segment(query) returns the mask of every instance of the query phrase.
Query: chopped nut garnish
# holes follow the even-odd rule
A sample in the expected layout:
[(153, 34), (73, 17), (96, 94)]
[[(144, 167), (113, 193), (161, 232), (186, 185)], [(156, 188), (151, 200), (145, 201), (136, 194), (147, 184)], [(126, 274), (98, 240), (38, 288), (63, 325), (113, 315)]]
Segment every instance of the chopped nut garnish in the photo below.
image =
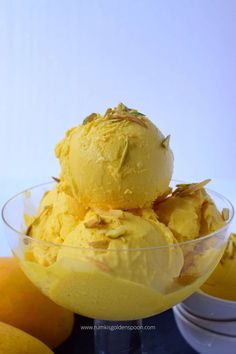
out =
[(145, 117), (146, 116), (142, 113), (134, 109), (131, 109), (129, 112), (130, 114), (139, 117), (137, 116), (141, 116)]
[(118, 113), (112, 113), (110, 116), (110, 118), (116, 120), (116, 121), (120, 121), (124, 120), (136, 123), (146, 128), (147, 128), (147, 126), (145, 122), (139, 118), (138, 118), (135, 116), (133, 116), (129, 113), (125, 115), (121, 115)]
[(91, 246), (95, 248), (107, 248), (110, 242), (109, 240), (100, 240), (96, 241), (92, 241), (88, 243), (90, 247)]
[(128, 154), (129, 142), (128, 138), (125, 139), (125, 140), (123, 149), (121, 157), (118, 168), (119, 171), (120, 169), (124, 163), (127, 155)]
[(127, 112), (132, 115), (137, 116), (142, 116), (144, 117), (145, 115), (137, 110), (135, 109), (129, 108), (122, 103), (119, 103), (117, 107), (117, 108), (114, 109), (114, 113), (116, 111), (120, 112), (124, 113), (122, 112)]
[(105, 117), (110, 115), (113, 111), (112, 108), (108, 108), (105, 113), (104, 115)]
[(179, 196), (183, 197), (193, 193), (200, 189), (201, 189), (212, 180), (208, 179), (207, 179), (203, 181), (198, 183), (186, 184), (181, 184), (177, 185), (177, 189), (171, 194), (174, 196)]
[(87, 228), (95, 228), (99, 226), (104, 224), (105, 223), (103, 219), (102, 219), (100, 215), (96, 215), (96, 216), (89, 220), (84, 222), (84, 226)]
[(98, 115), (96, 114), (98, 113), (93, 113), (91, 114), (84, 119), (83, 121), (83, 125), (87, 124), (87, 123), (91, 122), (96, 119)]
[(60, 181), (60, 179), (56, 177), (52, 176), (52, 178), (55, 182), (59, 183)]
[(27, 228), (25, 232), (25, 235), (30, 236), (30, 232), (31, 234), (33, 224), (31, 223)]
[(111, 215), (119, 219), (119, 218), (123, 218), (124, 216), (124, 212), (122, 210), (118, 209), (111, 209), (110, 212)]
[(118, 219), (124, 217), (124, 212), (122, 210), (118, 209), (110, 209), (106, 211), (104, 210), (99, 209), (95, 209), (98, 214), (104, 216), (104, 217), (107, 216), (114, 217)]
[(117, 110), (121, 111), (125, 111), (125, 112), (129, 111), (129, 108), (126, 106), (122, 103), (122, 102), (118, 104), (117, 109)]
[(229, 209), (227, 208), (223, 208), (222, 211), (221, 215), (222, 215), (223, 220), (226, 221), (229, 219)]
[(161, 146), (167, 149), (169, 148), (169, 144), (171, 135), (169, 135), (162, 141), (161, 145), (163, 145)]
[(116, 121), (120, 121), (124, 120), (136, 123), (146, 128), (147, 128), (147, 126), (145, 122), (142, 118), (146, 116), (135, 109), (131, 109), (126, 106), (122, 103), (119, 103), (117, 107), (113, 109), (110, 108), (106, 111), (105, 116), (106, 117), (110, 118), (112, 120)]
[(124, 226), (120, 226), (115, 229), (110, 230), (106, 232), (106, 236), (110, 238), (118, 238), (124, 235), (126, 231)]

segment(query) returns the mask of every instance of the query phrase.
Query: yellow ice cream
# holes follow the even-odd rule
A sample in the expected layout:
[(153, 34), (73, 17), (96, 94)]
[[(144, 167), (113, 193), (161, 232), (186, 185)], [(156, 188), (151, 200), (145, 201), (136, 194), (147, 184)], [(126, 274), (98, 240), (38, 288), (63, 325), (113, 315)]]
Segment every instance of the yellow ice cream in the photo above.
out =
[(207, 196), (207, 200), (204, 201), (201, 208), (200, 225), (200, 235), (206, 235), (217, 230), (223, 226), (225, 225), (225, 221), (222, 215), (217, 208), (212, 200), (209, 196)]
[[(179, 242), (189, 241), (199, 238), (200, 236), (207, 235), (226, 225), (223, 217), (206, 191), (202, 186), (210, 181), (206, 180), (198, 184), (196, 183), (183, 185), (179, 185), (172, 195), (161, 201), (157, 202), (154, 206), (155, 211), (158, 217), (159, 221), (163, 222), (173, 233)], [(186, 244), (183, 248), (184, 260), (184, 264), (178, 281), (183, 285), (191, 283), (194, 278), (196, 279), (206, 272), (213, 269), (216, 264), (212, 264), (212, 259), (216, 258), (220, 259), (222, 255), (222, 242), (218, 234), (208, 239), (199, 240), (199, 242)]]
[(59, 159), (62, 167), (61, 177), (71, 188), (79, 203), (92, 208), (113, 209), (120, 209), (127, 210), (133, 208), (150, 207), (154, 200), (168, 189), (173, 170), (173, 154), (169, 146), (169, 138), (165, 138), (156, 126), (147, 118), (136, 110), (130, 110), (121, 103), (117, 108), (108, 110), (104, 116), (93, 114), (81, 125), (68, 131), (65, 137), (56, 147), (56, 155)]
[[(37, 242), (30, 246), (25, 253), (26, 262), (22, 263), (23, 271), (56, 303), (90, 317), (113, 319), (118, 318), (123, 319), (138, 318), (141, 310), (142, 317), (151, 315), (153, 310), (160, 313), (160, 309), (166, 309), (173, 301), (172, 293), (178, 286), (175, 280), (179, 275), (183, 265), (183, 258), (182, 251), (171, 232), (164, 224), (160, 223), (152, 209), (141, 209), (130, 212), (125, 212), (121, 210), (95, 211), (89, 210), (82, 221), (70, 224), (73, 230), (64, 236), (63, 246), (43, 245)], [(107, 305), (107, 295), (108, 287), (114, 298), (109, 300), (110, 304), (124, 297), (125, 304), (122, 309), (118, 309), (118, 302), (114, 308), (109, 306), (105, 315), (103, 310)], [(39, 232), (39, 224), (34, 226), (34, 230)], [(154, 248), (165, 245), (164, 249)], [(165, 294), (169, 294), (169, 298), (164, 299)], [(48, 205), (48, 201), (44, 204)]]
[[(37, 286), (50, 298), (58, 304), (64, 307), (82, 315), (97, 319), (112, 320), (116, 321), (121, 320), (133, 320), (148, 317), (166, 310), (184, 299), (194, 292), (205, 281), (209, 275), (209, 270), (187, 284), (183, 284), (174, 279), (169, 290), (165, 292), (159, 292), (148, 286), (118, 277), (113, 276), (113, 274), (90, 263), (83, 265), (79, 258), (77, 260), (68, 258), (65, 260), (61, 259), (50, 266), (46, 267), (34, 262), (26, 261), (21, 262), (22, 269), (33, 282)], [(212, 259), (213, 265), (218, 260)]]
[(232, 301), (236, 301), (236, 234), (231, 233), (225, 252), (220, 262), (214, 271), (201, 288), (205, 292), (213, 296)]
[[(99, 268), (111, 274), (116, 278), (120, 278), (143, 284), (160, 292), (165, 292), (171, 286), (173, 279), (178, 276), (183, 265), (182, 251), (178, 246), (174, 237), (170, 230), (163, 224), (158, 221), (153, 210), (144, 210), (144, 215), (135, 215), (129, 212), (123, 212), (119, 210), (108, 212), (96, 211), (98, 212), (89, 211), (86, 216), (84, 221), (79, 224), (65, 239), (64, 245), (82, 248), (79, 252), (77, 250), (64, 248), (59, 253), (57, 259), (71, 262), (74, 260), (77, 271), (81, 271), (86, 265), (93, 266), (95, 270)], [(167, 246), (159, 252), (152, 247)], [(82, 264), (82, 268), (77, 260), (79, 259)], [(115, 212), (120, 215), (116, 217)]]
[[(65, 238), (75, 227), (84, 216), (86, 213), (86, 209), (77, 202), (69, 192), (65, 184), (60, 182), (51, 190), (45, 193), (45, 194), (41, 201), (37, 214), (33, 218), (26, 214), (25, 219), (28, 226), (27, 235), (32, 236), (37, 240), (50, 242), (58, 244), (62, 244)], [(45, 246), (45, 248), (42, 243), (34, 243), (34, 256), (39, 263), (45, 265), (49, 265), (56, 259), (57, 249), (54, 247)]]
[[(165, 310), (187, 297), (202, 284), (221, 256), (221, 239), (217, 237), (199, 242), (179, 246), (170, 229), (158, 220), (155, 213), (150, 207), (146, 209), (136, 209), (131, 212), (119, 210), (89, 210), (84, 217), (73, 223), (69, 232), (64, 235), (61, 244), (55, 245), (38, 243), (36, 238), (32, 244), (25, 245), (25, 261), (21, 262), (22, 268), (31, 280), (48, 296), (58, 304), (83, 315), (94, 318), (112, 320), (130, 320), (150, 316)], [(43, 202), (47, 207), (52, 202), (48, 193)], [(34, 235), (42, 220), (34, 226)]]
[(193, 192), (182, 196), (177, 193), (160, 202), (155, 204), (154, 208), (159, 220), (168, 226), (178, 240), (179, 241), (185, 241), (193, 239), (202, 235), (208, 234), (222, 227), (225, 223), (220, 213), (211, 198), (203, 188), (201, 188)]
[[(65, 237), (62, 245), (50, 246), (38, 244), (26, 245), (25, 261), (21, 262), (22, 268), (28, 276), (45, 294), (58, 304), (88, 317), (111, 320), (128, 320), (146, 317), (164, 311), (192, 293), (206, 279), (210, 270), (216, 265), (216, 258), (220, 259), (220, 250), (214, 249), (215, 244), (208, 245), (209, 240), (203, 240), (201, 244), (179, 246), (169, 228), (157, 220), (155, 213), (152, 209), (139, 209), (128, 212), (120, 210), (98, 210), (88, 210), (83, 220), (79, 221)], [(47, 266), (39, 261), (41, 256), (47, 258), (48, 253), (54, 254)], [(202, 251), (209, 246), (207, 255)]]
[(87, 212), (85, 218), (66, 236), (62, 246), (53, 246), (56, 250), (56, 260), (52, 261), (50, 265), (46, 267), (31, 259), (21, 263), (24, 271), (44, 293), (57, 303), (76, 312), (93, 318), (113, 320), (127, 320), (145, 317), (165, 310), (189, 295), (202, 279), (207, 277), (207, 272), (201, 274), (198, 279), (193, 279), (191, 283), (182, 285), (179, 279), (183, 265), (183, 250), (178, 245), (171, 231), (163, 224), (158, 221), (154, 212), (150, 209), (127, 212), (116, 210), (103, 211), (99, 210)]

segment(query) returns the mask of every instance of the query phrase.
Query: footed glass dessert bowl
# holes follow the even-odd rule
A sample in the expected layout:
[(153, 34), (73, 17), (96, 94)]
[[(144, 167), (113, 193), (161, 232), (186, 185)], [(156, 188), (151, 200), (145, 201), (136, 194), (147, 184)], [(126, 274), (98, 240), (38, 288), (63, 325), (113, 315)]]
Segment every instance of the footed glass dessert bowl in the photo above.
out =
[[(133, 216), (128, 212), (118, 215), (118, 211), (113, 211), (122, 221), (117, 233), (110, 231), (109, 239), (120, 238), (115, 244), (93, 238), (94, 219), (88, 220), (67, 238), (66, 242), (56, 243), (35, 238), (26, 234), (27, 226), (25, 222), (25, 215), (35, 215), (43, 195), (52, 187), (52, 183), (47, 183), (29, 189), (18, 194), (10, 199), (3, 207), (2, 216), (6, 226), (6, 234), (13, 253), (20, 263), (22, 269), (31, 281), (47, 296), (56, 303), (74, 312), (94, 319), (98, 328), (122, 324), (140, 326), (140, 319), (160, 313), (182, 301), (194, 292), (205, 282), (220, 260), (229, 236), (228, 228), (233, 216), (233, 208), (231, 204), (226, 198), (215, 192), (208, 190), (208, 193), (218, 208), (229, 211), (224, 225), (216, 231), (207, 235), (183, 242), (178, 242), (169, 236), (168, 231), (164, 224), (161, 228), (156, 228), (155, 221), (147, 227), (138, 215)], [(135, 341), (137, 348), (131, 348), (133, 331), (107, 331), (97, 330), (95, 325), (96, 353), (148, 353), (148, 348)], [(139, 248), (134, 242), (129, 245), (122, 236), (122, 227), (130, 230), (139, 237)], [(90, 237), (89, 247), (82, 247), (74, 246), (76, 238), (84, 238)], [(165, 233), (165, 243), (160, 241)], [(134, 336), (140, 336), (140, 332), (136, 331)], [(43, 213), (47, 213), (49, 208), (44, 208)]]

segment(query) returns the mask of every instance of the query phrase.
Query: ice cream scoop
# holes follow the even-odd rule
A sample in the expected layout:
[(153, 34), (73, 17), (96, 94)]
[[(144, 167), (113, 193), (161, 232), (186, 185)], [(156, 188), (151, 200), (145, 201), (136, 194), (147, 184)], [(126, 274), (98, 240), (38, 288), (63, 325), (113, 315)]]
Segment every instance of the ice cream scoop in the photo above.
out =
[[(218, 229), (225, 224), (224, 220), (214, 203), (204, 188), (201, 188), (191, 191), (191, 187), (188, 192), (185, 186), (186, 193), (183, 188), (182, 193), (178, 192), (178, 189), (170, 196), (154, 205), (155, 211), (160, 221), (170, 228), (170, 229), (178, 240), (179, 241), (185, 241), (193, 239), (202, 235), (205, 235)], [(188, 186), (193, 186), (198, 184), (189, 184)]]
[[(34, 236), (33, 245), (26, 245), (25, 260), (21, 265), (26, 274), (55, 302), (67, 308), (74, 309), (78, 312), (90, 317), (111, 319), (116, 318), (122, 319), (135, 318), (141, 313), (145, 317), (159, 311), (160, 307), (164, 310), (174, 302), (185, 291), (176, 281), (181, 271), (183, 264), (183, 253), (171, 231), (163, 224), (158, 221), (156, 215), (151, 208), (145, 209), (136, 209), (131, 212), (119, 210), (89, 210), (83, 219), (78, 222), (65, 237), (61, 244), (38, 243)], [(39, 225), (34, 225), (35, 232)], [(64, 218), (62, 224), (67, 222)]]
[[(101, 211), (103, 210), (89, 211), (82, 222), (66, 237), (63, 246), (58, 253), (56, 262), (51, 265), (48, 270), (48, 281), (42, 285), (51, 289), (46, 291), (54, 301), (68, 308), (75, 308), (82, 314), (95, 318), (120, 319), (136, 318), (139, 311), (145, 316), (151, 314), (153, 310), (161, 307), (165, 310), (180, 294), (174, 295), (177, 290), (184, 291), (176, 282), (183, 265), (183, 253), (170, 230), (158, 221), (154, 212), (150, 209), (136, 211), (136, 214), (119, 210)], [(36, 265), (35, 271), (32, 267), (30, 277), (35, 277), (40, 283), (39, 270)], [(56, 281), (50, 282), (52, 273)]]
[(62, 168), (61, 179), (71, 187), (73, 194), (78, 200), (82, 204), (92, 208), (110, 209), (127, 209), (149, 207), (157, 197), (163, 194), (168, 188), (173, 170), (173, 154), (169, 146), (169, 137), (165, 138), (158, 128), (146, 117), (136, 110), (128, 108), (120, 103), (116, 108), (107, 110), (104, 116), (95, 113), (91, 115), (80, 125), (68, 131), (65, 137), (56, 147), (56, 155), (59, 159)]
[[(45, 193), (45, 194), (41, 201), (37, 214), (32, 217), (25, 213), (25, 220), (28, 227), (26, 232), (30, 237), (32, 234), (35, 239), (59, 244), (63, 243), (65, 238), (76, 226), (86, 213), (85, 207), (81, 206), (73, 196), (69, 192), (66, 185), (62, 182), (60, 182), (51, 190)], [(35, 243), (33, 248), (34, 250), (33, 255), (39, 263), (44, 265), (48, 265), (55, 261), (57, 253), (55, 248), (47, 246), (46, 248), (39, 243)]]
[[(163, 199), (156, 202), (154, 208), (160, 221), (164, 223), (173, 233), (179, 242), (188, 241), (198, 238), (203, 235), (207, 235), (219, 229), (225, 225), (226, 218), (218, 210), (215, 204), (207, 192), (203, 187), (211, 180), (206, 180), (199, 183), (183, 184), (179, 184), (172, 194)], [(219, 236), (213, 236), (210, 238), (202, 241), (200, 237), (199, 243), (187, 243), (183, 249), (184, 257), (184, 264), (178, 281), (183, 284), (187, 284), (210, 268), (211, 260), (215, 257), (221, 258), (223, 250), (220, 246), (221, 242)]]
[[(101, 211), (89, 211), (86, 215), (84, 220), (65, 238), (64, 245), (79, 248), (79, 257), (76, 249), (64, 247), (59, 253), (57, 259), (65, 262), (74, 258), (78, 264), (75, 267), (78, 271), (86, 268), (105, 271), (112, 276), (148, 286), (159, 292), (165, 292), (170, 289), (174, 278), (178, 276), (183, 265), (183, 261), (182, 250), (178, 245), (171, 231), (163, 224), (158, 221), (153, 210), (140, 210), (138, 215), (128, 212), (124, 212), (120, 210), (111, 210), (107, 212)], [(158, 257), (156, 257), (156, 247), (169, 246), (164, 248)], [(88, 256), (88, 248), (90, 248), (90, 252)], [(88, 283), (90, 278), (88, 274)]]

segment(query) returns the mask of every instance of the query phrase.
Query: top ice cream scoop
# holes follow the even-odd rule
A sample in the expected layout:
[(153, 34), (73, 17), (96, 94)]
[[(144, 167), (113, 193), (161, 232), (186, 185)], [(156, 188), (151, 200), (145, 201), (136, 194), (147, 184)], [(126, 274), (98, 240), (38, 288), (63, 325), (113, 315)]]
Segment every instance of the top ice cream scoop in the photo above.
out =
[(87, 207), (107, 209), (111, 208), (124, 210), (147, 207), (151, 206), (154, 200), (167, 191), (173, 170), (173, 154), (169, 146), (169, 137), (165, 138), (156, 126), (146, 117), (136, 110), (128, 108), (120, 103), (115, 109), (108, 109), (104, 116), (94, 113), (85, 120), (83, 124), (69, 130), (64, 138), (56, 147), (56, 155), (59, 159), (62, 168), (61, 179), (66, 182), (79, 202)]

